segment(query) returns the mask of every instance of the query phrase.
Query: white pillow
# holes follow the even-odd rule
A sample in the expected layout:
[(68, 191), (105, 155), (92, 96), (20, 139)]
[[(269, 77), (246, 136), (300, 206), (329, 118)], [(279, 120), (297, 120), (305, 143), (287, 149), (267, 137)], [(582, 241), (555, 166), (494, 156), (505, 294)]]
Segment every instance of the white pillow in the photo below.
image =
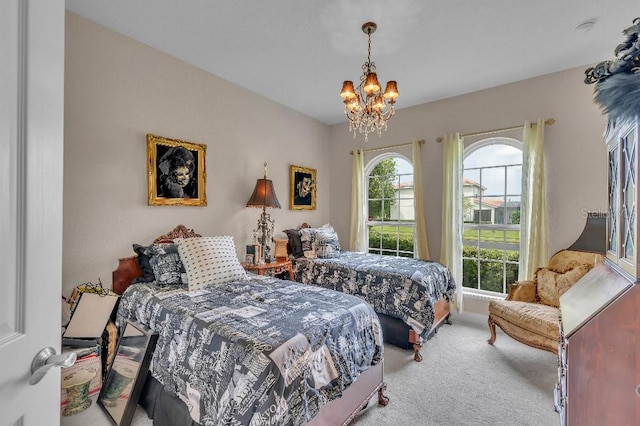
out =
[(205, 237), (183, 238), (174, 239), (174, 243), (178, 246), (178, 251), (187, 274), (189, 291), (198, 290), (210, 284), (215, 285), (245, 279), (246, 274), (237, 257), (233, 236), (216, 236), (214, 237)]

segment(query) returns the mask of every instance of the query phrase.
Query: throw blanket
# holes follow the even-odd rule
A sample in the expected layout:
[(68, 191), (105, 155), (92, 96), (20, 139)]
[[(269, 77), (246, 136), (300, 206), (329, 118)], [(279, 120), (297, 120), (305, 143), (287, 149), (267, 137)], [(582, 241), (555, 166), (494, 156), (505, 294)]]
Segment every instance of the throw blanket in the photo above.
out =
[(193, 419), (203, 425), (301, 425), (315, 416), (322, 405), (338, 397), (363, 372), (382, 360), (382, 339), (379, 321), (373, 309), (359, 298), (328, 290), (251, 274), (245, 281), (213, 286), (194, 292), (179, 287), (169, 288), (143, 283), (130, 286), (122, 297), (118, 311), (118, 324), (123, 325), (125, 318), (136, 321), (160, 334), (152, 360), (152, 374), (170, 392), (182, 399), (188, 406)]
[(298, 258), (293, 260), (295, 280), (307, 284), (320, 286), (360, 297), (372, 305), (376, 312), (401, 319), (423, 338), (427, 336), (433, 324), (435, 315), (434, 304), (442, 297), (451, 298), (455, 290), (455, 283), (448, 268), (437, 262), (416, 259), (346, 251), (342, 251), (337, 258), (317, 259)]

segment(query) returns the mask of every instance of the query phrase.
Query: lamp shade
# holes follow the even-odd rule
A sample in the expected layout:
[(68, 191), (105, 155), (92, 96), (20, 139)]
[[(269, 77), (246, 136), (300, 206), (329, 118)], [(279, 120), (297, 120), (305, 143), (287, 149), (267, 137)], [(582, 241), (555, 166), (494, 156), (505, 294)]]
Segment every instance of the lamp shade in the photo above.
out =
[(354, 88), (353, 83), (352, 81), (344, 81), (342, 89), (340, 95), (345, 101), (349, 100), (355, 97), (356, 96)]
[(387, 99), (395, 100), (399, 95), (399, 93), (397, 87), (397, 82), (395, 81), (390, 81), (388, 82), (387, 83), (386, 88), (383, 96)]
[(377, 78), (377, 74), (373, 72), (369, 72), (366, 77), (365, 83), (364, 85), (364, 89), (367, 94), (370, 95), (379, 91), (380, 91), (380, 86)]
[(257, 179), (257, 181), (254, 190), (249, 200), (246, 205), (248, 207), (261, 207), (282, 208), (275, 193), (272, 181), (268, 179)]

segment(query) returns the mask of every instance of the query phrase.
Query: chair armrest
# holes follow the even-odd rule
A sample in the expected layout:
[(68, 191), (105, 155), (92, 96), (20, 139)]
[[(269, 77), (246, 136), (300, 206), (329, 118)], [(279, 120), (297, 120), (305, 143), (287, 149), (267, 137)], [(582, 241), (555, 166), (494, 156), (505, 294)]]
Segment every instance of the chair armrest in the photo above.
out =
[(509, 293), (505, 300), (515, 301), (519, 301), (526, 302), (535, 303), (537, 299), (537, 284), (533, 281), (528, 280), (526, 281), (522, 281), (511, 284), (509, 288)]

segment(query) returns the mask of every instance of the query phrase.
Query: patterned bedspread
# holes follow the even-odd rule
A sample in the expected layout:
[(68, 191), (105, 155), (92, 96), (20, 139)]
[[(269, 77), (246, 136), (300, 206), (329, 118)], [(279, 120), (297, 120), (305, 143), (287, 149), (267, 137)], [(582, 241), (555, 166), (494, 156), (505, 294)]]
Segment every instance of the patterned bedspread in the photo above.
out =
[(186, 403), (194, 420), (203, 425), (300, 425), (311, 419), (323, 404), (338, 397), (363, 372), (382, 360), (381, 329), (377, 316), (371, 307), (356, 297), (320, 288), (250, 274), (245, 281), (210, 287), (194, 292), (179, 288), (161, 288), (149, 283), (131, 285), (122, 296), (118, 311), (118, 325), (130, 318), (157, 332), (159, 337), (152, 361), (152, 374), (171, 393), (176, 395)]
[(292, 260), (296, 282), (320, 286), (360, 297), (372, 305), (376, 312), (401, 319), (423, 338), (427, 336), (433, 324), (435, 315), (434, 304), (442, 297), (451, 298), (455, 290), (455, 283), (448, 268), (439, 263), (415, 259), (356, 252), (342, 251), (338, 257), (326, 259), (315, 259), (299, 258)]

